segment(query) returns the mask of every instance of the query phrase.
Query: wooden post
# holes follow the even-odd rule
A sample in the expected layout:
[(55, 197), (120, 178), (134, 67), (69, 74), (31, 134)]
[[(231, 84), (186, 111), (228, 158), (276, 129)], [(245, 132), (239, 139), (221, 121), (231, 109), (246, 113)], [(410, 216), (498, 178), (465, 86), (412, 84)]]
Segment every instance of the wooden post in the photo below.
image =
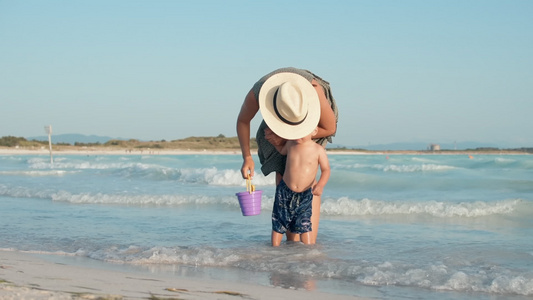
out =
[(49, 145), (50, 158), (50, 162), (53, 166), (53, 160), (52, 147), (51, 138), (52, 130), (52, 126), (50, 125), (46, 126), (45, 125), (45, 130), (48, 135)]

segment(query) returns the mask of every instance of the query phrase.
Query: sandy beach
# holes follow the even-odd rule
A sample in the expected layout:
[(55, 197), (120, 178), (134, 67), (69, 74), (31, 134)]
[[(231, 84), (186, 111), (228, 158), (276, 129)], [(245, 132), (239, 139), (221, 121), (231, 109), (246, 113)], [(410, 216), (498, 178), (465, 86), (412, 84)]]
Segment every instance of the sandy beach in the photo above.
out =
[(51, 262), (43, 259), (34, 254), (11, 251), (0, 251), (0, 299), (240, 299), (329, 299), (337, 300), (346, 299), (361, 299), (356, 297), (322, 293), (314, 291), (288, 289), (213, 280), (200, 280), (154, 274), (146, 272), (126, 272), (82, 266), (77, 266)]
[[(62, 155), (190, 155), (213, 154), (219, 154), (240, 155), (240, 150), (236, 149), (202, 149), (204, 150), (191, 149), (128, 149), (104, 147), (84, 148), (74, 148), (70, 147), (65, 149), (55, 149), (52, 153), (53, 156)], [(328, 150), (328, 154), (345, 155), (526, 155), (531, 153), (506, 150), (496, 151), (429, 151), (399, 150), (379, 151), (336, 150)], [(49, 149), (35, 149), (13, 148), (0, 147), (0, 155), (50, 155)], [(252, 154), (256, 154), (257, 150), (251, 150)]]
[[(240, 151), (236, 150), (211, 150), (213, 149), (206, 150), (164, 149), (151, 150), (147, 149), (142, 150), (136, 149), (133, 150), (127, 149), (99, 147), (97, 148), (64, 149), (57, 149), (52, 152), (53, 156), (60, 155), (174, 155), (197, 154), (240, 154)], [(50, 155), (49, 149), (33, 149), (11, 148), (0, 148), (0, 155)]]
[[(73, 148), (53, 150), (52, 154), (53, 156), (64, 155), (190, 155), (213, 154), (218, 154), (241, 155), (240, 150), (236, 149), (206, 149), (202, 150), (192, 149), (142, 149), (126, 149), (102, 147), (98, 147), (94, 148), (81, 148), (77, 149)], [(0, 155), (50, 155), (49, 149), (34, 149), (12, 148), (5, 148), (0, 147)], [(342, 151), (335, 150), (334, 152), (329, 152), (332, 154), (349, 154), (353, 155), (362, 154), (384, 154), (381, 152), (366, 152), (350, 150)], [(252, 149), (250, 153), (256, 154), (257, 150)]]

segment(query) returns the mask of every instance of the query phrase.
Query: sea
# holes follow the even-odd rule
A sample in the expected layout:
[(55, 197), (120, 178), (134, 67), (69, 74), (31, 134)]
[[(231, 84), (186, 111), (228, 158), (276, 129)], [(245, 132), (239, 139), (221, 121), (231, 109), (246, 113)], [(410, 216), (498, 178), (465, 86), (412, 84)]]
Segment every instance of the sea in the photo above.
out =
[(313, 290), (328, 293), (382, 299), (531, 299), (533, 295), (533, 155), (458, 155), (328, 154), (332, 171), (322, 198), (320, 226), (316, 246), (284, 241), (279, 248), (270, 247), (271, 215), (275, 186), (274, 175), (260, 175), (256, 156), (256, 173), (252, 182), (262, 193), (261, 214), (243, 217), (235, 194), (247, 189), (240, 173), (242, 159), (239, 153), (164, 155), (144, 152), (103, 155), (89, 153), (63, 154), (55, 152), (52, 161), (48, 155), (0, 154), (0, 250), (25, 252), (60, 263), (161, 274), (167, 276), (236, 281), (288, 289)]

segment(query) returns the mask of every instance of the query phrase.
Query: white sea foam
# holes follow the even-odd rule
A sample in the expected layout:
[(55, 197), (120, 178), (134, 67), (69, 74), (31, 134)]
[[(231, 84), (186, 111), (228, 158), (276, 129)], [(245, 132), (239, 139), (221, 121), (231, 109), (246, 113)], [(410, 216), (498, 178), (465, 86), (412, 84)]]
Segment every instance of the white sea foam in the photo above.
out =
[[(327, 215), (354, 216), (407, 215), (427, 215), (445, 218), (450, 217), (480, 217), (484, 216), (510, 214), (516, 212), (517, 206), (525, 202), (520, 199), (512, 199), (490, 202), (479, 201), (473, 202), (450, 203), (439, 201), (428, 201), (420, 202), (398, 201), (394, 202), (368, 199), (354, 200), (347, 197), (342, 197), (337, 199), (327, 198), (322, 200), (321, 212)], [(221, 204), (228, 205), (236, 205), (235, 197), (233, 193), (215, 196), (203, 195), (157, 194), (131, 194), (125, 193), (113, 194), (86, 192), (88, 193), (74, 193), (63, 190), (57, 191), (40, 189), (36, 190), (25, 187), (13, 187), (0, 184), (0, 195), (21, 198), (34, 198), (49, 199), (59, 202), (66, 202), (78, 204), (146, 205), (176, 206), (188, 204), (215, 205)], [(262, 208), (270, 209), (273, 202), (273, 195), (267, 196), (263, 194)]]
[(500, 157), (496, 157), (495, 160), (496, 163), (508, 164), (516, 162), (516, 160), (515, 159)]
[(445, 264), (432, 264), (424, 266), (418, 266), (404, 262), (390, 261), (374, 262), (328, 258), (325, 254), (317, 249), (301, 249), (296, 252), (289, 247), (277, 249), (269, 248), (218, 248), (206, 246), (198, 247), (158, 247), (144, 248), (132, 245), (125, 247), (113, 247), (91, 251), (79, 250), (74, 253), (68, 253), (61, 251), (48, 252), (42, 251), (30, 251), (33, 253), (72, 256), (84, 256), (94, 259), (109, 262), (144, 266), (151, 268), (159, 266), (163, 268), (173, 265), (186, 265), (198, 267), (230, 267), (255, 272), (268, 272), (275, 276), (282, 274), (296, 274), (301, 278), (326, 279), (339, 279), (349, 282), (358, 282), (365, 285), (374, 286), (396, 286), (413, 287), (431, 290), (463, 292), (479, 292), (506, 295), (511, 294), (529, 296), (533, 295), (533, 275), (519, 274), (515, 271), (499, 267), (489, 268), (481, 272), (472, 271)]
[[(214, 168), (192, 169), (184, 169), (180, 170), (179, 182), (180, 181), (191, 183), (202, 183), (210, 185), (225, 186), (246, 186), (246, 182), (242, 177), (240, 170), (228, 169), (218, 170), (220, 169)], [(252, 183), (257, 186), (275, 186), (275, 177), (273, 173), (268, 176), (262, 174), (255, 174), (252, 180)]]
[(337, 199), (328, 199), (322, 202), (321, 211), (329, 215), (395, 215), (399, 214), (404, 215), (409, 215), (424, 214), (439, 217), (476, 217), (500, 214), (508, 214), (514, 212), (518, 204), (523, 201), (519, 199), (514, 199), (492, 202), (487, 202), (479, 201), (471, 203), (464, 202), (460, 203), (450, 203), (435, 201), (413, 202), (389, 202), (369, 199), (353, 200), (345, 197)]
[(17, 170), (15, 171), (0, 171), (0, 175), (17, 176), (41, 177), (50, 176), (63, 176), (68, 174), (72, 174), (76, 173), (76, 171), (56, 170), (49, 170), (35, 171), (21, 170)]
[(426, 158), (428, 157), (413, 157), (410, 159), (414, 162), (432, 163), (435, 163), (436, 161), (437, 160)]
[[(47, 160), (40, 158), (33, 158), (28, 160), (29, 168), (44, 171), (25, 171), (21, 173), (30, 176), (43, 176), (53, 174), (65, 174), (72, 170), (108, 170), (125, 178), (141, 178), (155, 180), (175, 180), (188, 183), (193, 183), (222, 186), (245, 186), (245, 181), (237, 168), (233, 169), (219, 169), (215, 167), (203, 168), (174, 168), (153, 164), (122, 160), (119, 162), (112, 162), (95, 159), (94, 161), (74, 160), (56, 160), (52, 166)], [(272, 186), (276, 183), (274, 174), (266, 176), (257, 171), (253, 179), (253, 183), (257, 186)]]
[(374, 168), (388, 172), (395, 172), (406, 173), (421, 172), (442, 171), (446, 171), (455, 169), (456, 167), (445, 165), (432, 164), (410, 165), (396, 165), (392, 164), (390, 165), (375, 165)]
[(433, 164), (429, 163), (425, 164), (371, 164), (373, 165), (357, 163), (355, 164), (347, 165), (335, 164), (334, 166), (339, 169), (371, 169), (379, 171), (388, 172), (409, 173), (422, 172), (426, 172), (447, 171), (456, 169), (458, 167), (447, 165)]
[(169, 206), (176, 206), (190, 204), (197, 204), (201, 205), (218, 204), (224, 203), (229, 204), (233, 202), (237, 205), (236, 201), (231, 197), (233, 201), (229, 201), (229, 197), (222, 198), (203, 195), (137, 195), (119, 194), (85, 193), (75, 194), (64, 191), (60, 191), (51, 195), (52, 201), (65, 202), (79, 204), (102, 204), (125, 205), (135, 205), (139, 206), (146, 205)]

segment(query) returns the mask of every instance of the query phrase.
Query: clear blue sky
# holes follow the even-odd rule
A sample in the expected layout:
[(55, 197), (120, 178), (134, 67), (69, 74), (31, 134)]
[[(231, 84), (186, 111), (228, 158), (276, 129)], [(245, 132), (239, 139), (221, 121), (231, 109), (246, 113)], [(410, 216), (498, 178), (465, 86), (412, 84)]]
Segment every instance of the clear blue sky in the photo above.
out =
[[(533, 146), (533, 1), (528, 0), (364, 1), (200, 1), (36, 1), (0, 0), (0, 136), (12, 135), (25, 137), (44, 135), (44, 125), (52, 124), (55, 134), (76, 133), (148, 140), (170, 140), (194, 136), (235, 136), (235, 121), (244, 97), (255, 81), (265, 74), (279, 67), (293, 66), (311, 70), (330, 82), (341, 112), (335, 143), (349, 146), (401, 142), (445, 143), (467, 141), (494, 143), (504, 146)], [(254, 133), (260, 118), (259, 113), (252, 124)]]

